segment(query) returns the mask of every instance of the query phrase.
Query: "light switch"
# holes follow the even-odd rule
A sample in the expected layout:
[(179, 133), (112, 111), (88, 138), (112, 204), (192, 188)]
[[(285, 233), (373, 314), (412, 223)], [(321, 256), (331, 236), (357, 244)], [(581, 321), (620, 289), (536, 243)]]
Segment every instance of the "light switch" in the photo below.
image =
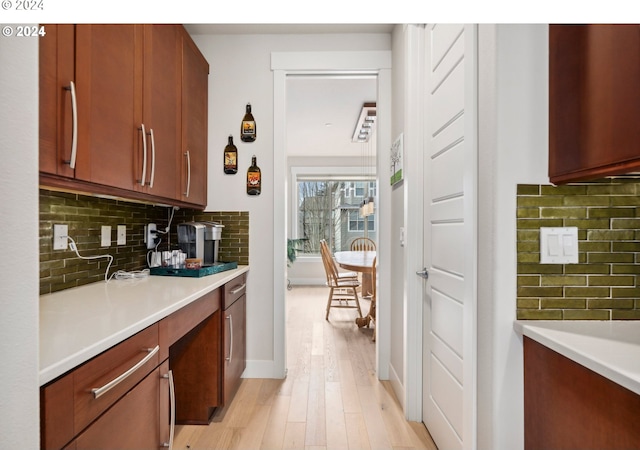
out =
[(552, 227), (542, 227), (540, 230), (540, 264), (565, 264), (578, 263), (578, 231), (577, 227), (564, 227), (560, 228)]

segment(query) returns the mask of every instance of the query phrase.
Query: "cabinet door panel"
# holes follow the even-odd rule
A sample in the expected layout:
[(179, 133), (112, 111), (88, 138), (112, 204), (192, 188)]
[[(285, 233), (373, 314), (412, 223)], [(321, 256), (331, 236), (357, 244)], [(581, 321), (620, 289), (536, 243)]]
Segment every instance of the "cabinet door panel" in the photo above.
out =
[(565, 182), (628, 173), (640, 167), (640, 129), (637, 125), (640, 114), (640, 85), (636, 82), (640, 77), (640, 27), (636, 25), (551, 25), (549, 29), (549, 174), (552, 182)]
[(78, 105), (78, 150), (76, 178), (108, 186), (133, 190), (136, 181), (140, 180), (142, 171), (134, 162), (142, 150), (142, 135), (140, 129), (142, 122), (142, 108), (140, 92), (142, 92), (142, 27), (138, 25), (78, 25), (76, 29), (76, 70)]
[(241, 381), (241, 376), (245, 369), (246, 365), (246, 295), (243, 295), (224, 311), (224, 360), (223, 364), (224, 370), (224, 405), (227, 406), (239, 388)]
[[(176, 168), (180, 161), (179, 154), (181, 139), (181, 65), (180, 54), (181, 50), (180, 27), (173, 25), (144, 25), (144, 74), (143, 119), (148, 132), (147, 188), (144, 190), (150, 194), (168, 198), (178, 198), (177, 189)], [(155, 151), (155, 165), (152, 166), (151, 143), (151, 131), (153, 131), (153, 140)], [(153, 174), (153, 186), (149, 184)]]
[(150, 449), (159, 447), (159, 399), (158, 395), (160, 379), (159, 369), (156, 369), (80, 435), (76, 440), (77, 449)]
[(46, 25), (46, 35), (39, 39), (39, 163), (41, 172), (69, 177), (74, 177), (74, 172), (68, 164), (71, 156), (72, 114), (72, 105), (70, 85), (75, 79), (75, 29), (73, 25)]
[(185, 31), (183, 35), (183, 58), (182, 113), (182, 150), (181, 193), (183, 201), (204, 207), (207, 203), (207, 133), (208, 121), (207, 117), (208, 101), (208, 77), (209, 69), (208, 64)]

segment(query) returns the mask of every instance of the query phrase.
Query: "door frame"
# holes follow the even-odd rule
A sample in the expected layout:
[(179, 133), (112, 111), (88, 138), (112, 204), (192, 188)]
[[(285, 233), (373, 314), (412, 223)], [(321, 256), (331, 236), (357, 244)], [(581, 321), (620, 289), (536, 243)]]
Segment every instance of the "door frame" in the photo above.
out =
[(288, 75), (298, 74), (364, 73), (377, 75), (377, 142), (378, 206), (379, 244), (378, 311), (379, 318), (376, 324), (377, 339), (376, 352), (376, 363), (378, 378), (385, 380), (389, 378), (390, 342), (389, 306), (390, 286), (390, 197), (390, 186), (382, 181), (388, 172), (387, 158), (381, 157), (391, 145), (391, 51), (309, 52), (272, 52), (271, 57), (271, 69), (273, 73), (274, 110), (273, 115), (274, 124), (273, 151), (274, 214), (273, 249), (274, 261), (273, 274), (274, 278), (273, 307), (273, 366), (274, 378), (284, 378), (286, 374), (286, 317), (285, 308), (286, 276), (287, 202), (286, 109), (286, 80)]

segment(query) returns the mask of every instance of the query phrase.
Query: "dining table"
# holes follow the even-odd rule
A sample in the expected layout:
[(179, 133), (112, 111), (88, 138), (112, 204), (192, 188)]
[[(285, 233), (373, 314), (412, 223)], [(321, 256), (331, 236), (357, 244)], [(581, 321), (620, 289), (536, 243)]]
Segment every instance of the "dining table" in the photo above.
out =
[(334, 253), (334, 259), (339, 266), (346, 270), (358, 272), (362, 273), (362, 282), (361, 291), (363, 297), (370, 297), (372, 301), (369, 312), (362, 320), (355, 319), (359, 327), (368, 326), (371, 319), (375, 319), (376, 296), (373, 284), (373, 275), (375, 270), (374, 261), (376, 258), (376, 251), (338, 251)]

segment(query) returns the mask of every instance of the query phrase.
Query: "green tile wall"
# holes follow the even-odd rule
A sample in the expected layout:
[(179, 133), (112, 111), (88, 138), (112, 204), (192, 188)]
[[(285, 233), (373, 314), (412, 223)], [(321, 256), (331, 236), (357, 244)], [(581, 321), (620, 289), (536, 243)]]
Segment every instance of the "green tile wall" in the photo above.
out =
[[(540, 320), (609, 320), (640, 319), (640, 182), (636, 179), (617, 178), (588, 183), (559, 186), (543, 185), (519, 185), (517, 191), (517, 259), (518, 263), (517, 298), (517, 318)], [(578, 226), (579, 260), (578, 264), (540, 264), (539, 242), (539, 227), (565, 227)]]
[[(79, 253), (84, 256), (110, 254), (115, 258), (108, 274), (118, 270), (132, 271), (145, 268), (147, 251), (143, 235), (144, 225), (151, 222), (157, 224), (160, 229), (165, 228), (169, 219), (170, 208), (41, 189), (39, 198), (40, 218), (39, 246), (40, 250), (40, 295), (103, 280), (108, 262), (106, 258), (93, 261), (79, 259), (71, 249), (53, 251), (53, 224), (68, 224), (69, 234), (77, 243)], [(214, 220), (224, 224), (219, 259), (225, 261), (236, 261), (240, 264), (249, 264), (248, 241), (249, 224), (248, 212), (228, 212), (204, 213), (195, 210), (181, 209), (174, 214), (169, 242), (161, 243), (159, 249), (177, 248), (176, 223), (192, 220)], [(108, 248), (100, 247), (101, 225), (110, 225), (112, 229), (112, 245)], [(122, 246), (116, 245), (116, 226), (125, 224), (127, 228), (127, 244)]]

